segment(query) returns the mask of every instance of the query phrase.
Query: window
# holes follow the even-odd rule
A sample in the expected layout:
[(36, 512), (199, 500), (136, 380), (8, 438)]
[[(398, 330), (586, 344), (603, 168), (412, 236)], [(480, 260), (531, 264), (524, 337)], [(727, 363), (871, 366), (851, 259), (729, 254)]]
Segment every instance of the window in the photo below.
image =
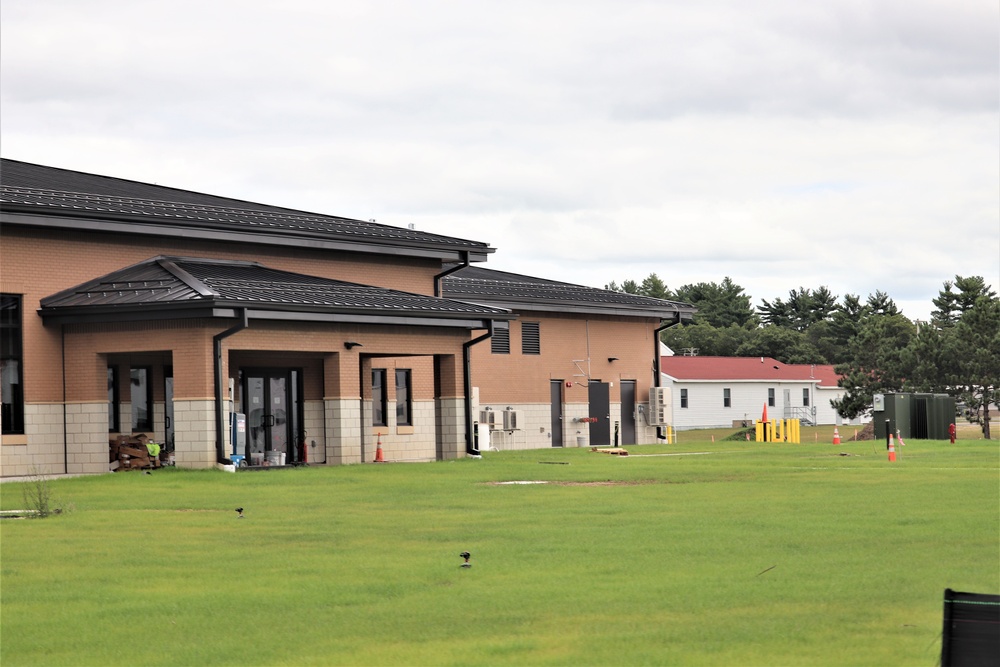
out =
[(151, 369), (147, 367), (131, 368), (130, 375), (131, 391), (130, 395), (131, 405), (131, 432), (149, 432), (153, 430)]
[(522, 354), (540, 354), (540, 322), (522, 322)]
[(731, 390), (728, 388), (723, 388), (723, 399), (724, 407), (728, 408), (731, 407)]
[(491, 350), (493, 354), (510, 354), (510, 345), (509, 328), (496, 328), (491, 339)]
[(396, 402), (396, 426), (407, 426), (412, 425), (410, 394), (411, 396), (411, 371), (408, 369), (396, 369), (395, 374)]
[(804, 402), (801, 404), (807, 408), (810, 404), (809, 388), (803, 388), (802, 393), (802, 401)]
[(680, 391), (680, 398), (681, 408), (688, 408), (688, 389), (682, 388)]
[(372, 369), (372, 422), (374, 426), (387, 426), (387, 394), (386, 369)]
[(120, 431), (120, 398), (118, 380), (118, 368), (110, 365), (107, 369), (108, 399), (108, 427), (109, 433), (116, 433)]
[(0, 386), (2, 386), (2, 411), (0, 417), (4, 434), (24, 434), (24, 409), (22, 377), (23, 373), (22, 354), (22, 299), (20, 295), (2, 294), (0, 298)]
[(768, 407), (775, 407), (775, 389), (769, 387), (768, 392)]

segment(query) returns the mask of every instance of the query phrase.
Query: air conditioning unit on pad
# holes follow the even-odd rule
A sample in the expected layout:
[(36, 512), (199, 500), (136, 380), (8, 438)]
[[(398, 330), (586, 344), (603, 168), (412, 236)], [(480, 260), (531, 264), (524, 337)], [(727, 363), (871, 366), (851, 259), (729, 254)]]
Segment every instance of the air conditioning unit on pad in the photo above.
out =
[(491, 429), (496, 428), (496, 413), (491, 410), (481, 410), (479, 416), (479, 423), (487, 425)]
[(505, 410), (503, 413), (503, 430), (517, 430), (522, 428), (521, 422), (523, 421), (519, 412), (512, 410)]
[(672, 416), (671, 401), (671, 391), (669, 387), (650, 387), (649, 424), (656, 426), (669, 424)]

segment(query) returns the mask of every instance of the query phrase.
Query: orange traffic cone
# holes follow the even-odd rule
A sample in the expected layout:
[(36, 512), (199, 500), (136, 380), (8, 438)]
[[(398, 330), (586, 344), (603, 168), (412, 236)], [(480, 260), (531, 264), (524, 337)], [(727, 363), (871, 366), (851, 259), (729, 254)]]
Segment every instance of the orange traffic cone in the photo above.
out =
[(839, 431), (837, 427), (835, 427), (835, 430), (833, 436), (833, 445), (837, 445), (841, 444), (841, 440), (839, 435)]
[(896, 461), (896, 456), (894, 444), (894, 440), (892, 434), (890, 434), (889, 439), (888, 459), (891, 463)]
[(375, 462), (385, 462), (381, 442), (381, 436), (379, 433), (377, 441), (377, 447), (376, 451)]

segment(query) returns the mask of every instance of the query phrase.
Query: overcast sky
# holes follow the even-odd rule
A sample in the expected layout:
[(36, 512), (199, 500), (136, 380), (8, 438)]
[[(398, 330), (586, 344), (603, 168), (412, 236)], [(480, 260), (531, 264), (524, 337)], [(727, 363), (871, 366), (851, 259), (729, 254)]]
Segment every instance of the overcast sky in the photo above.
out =
[(887, 292), (910, 318), (926, 318), (945, 279), (978, 274), (1000, 289), (1000, 14), (996, 0), (659, 0), (480, 1), (286, 0), (279, 2), (189, 0), (1, 0), (0, 149), (4, 157), (405, 227), (487, 242), (497, 249), (487, 267), (599, 287), (656, 273), (671, 287), (732, 277), (758, 305), (797, 288), (827, 286), (835, 295)]

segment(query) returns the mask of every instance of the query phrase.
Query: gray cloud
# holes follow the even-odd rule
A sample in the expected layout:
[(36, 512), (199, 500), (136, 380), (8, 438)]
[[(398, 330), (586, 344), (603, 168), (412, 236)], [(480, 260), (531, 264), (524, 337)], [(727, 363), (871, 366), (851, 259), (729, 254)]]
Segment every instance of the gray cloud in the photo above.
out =
[(925, 317), (942, 282), (956, 274), (980, 274), (1000, 286), (1000, 146), (997, 6), (973, 0), (805, 3), (788, 0), (677, 2), (578, 0), (574, 2), (329, 2), (294, 0), (277, 5), (256, 2), (4, 0), (0, 25), (0, 124), (4, 156), (296, 207), (488, 241), (500, 248), (490, 265), (594, 285), (657, 273), (672, 286), (730, 276), (757, 299), (784, 295), (791, 287), (827, 285), (837, 294), (888, 291), (912, 317)]

